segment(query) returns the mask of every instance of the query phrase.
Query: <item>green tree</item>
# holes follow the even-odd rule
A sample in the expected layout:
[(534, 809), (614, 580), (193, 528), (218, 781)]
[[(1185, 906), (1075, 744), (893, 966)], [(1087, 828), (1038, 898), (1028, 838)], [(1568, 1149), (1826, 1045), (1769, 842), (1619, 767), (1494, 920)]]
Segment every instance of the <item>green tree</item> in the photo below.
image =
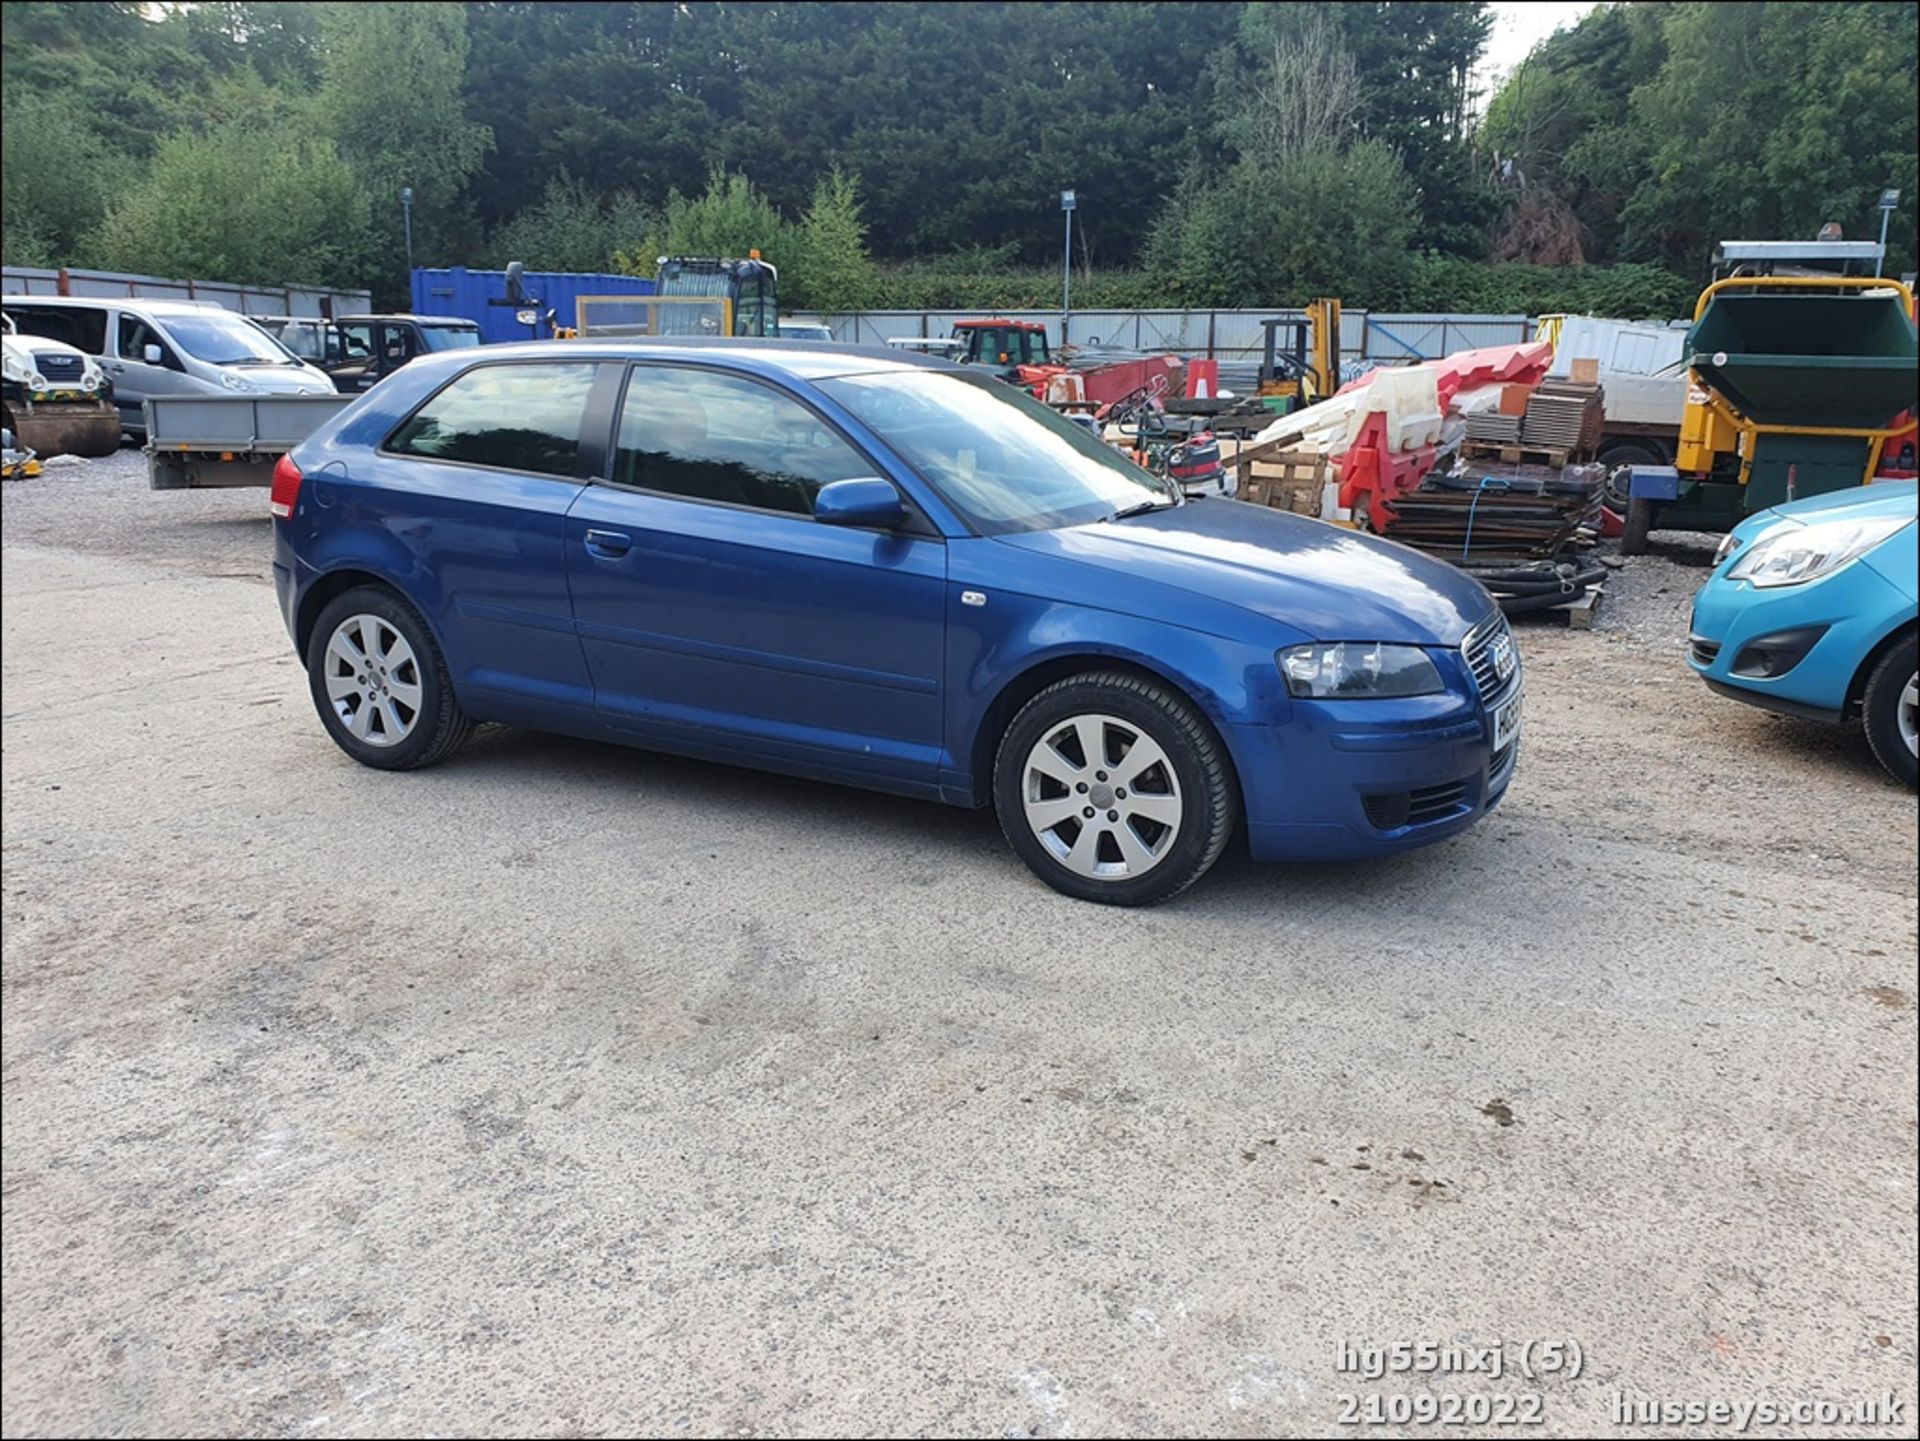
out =
[(4, 259), (15, 264), (58, 265), (77, 260), (81, 238), (99, 223), (117, 186), (131, 175), (132, 164), (114, 153), (74, 108), (40, 94), (7, 92), (0, 132), (0, 215), (3, 219)]
[(374, 232), (382, 247), (371, 278), (389, 300), (407, 293), (400, 195), (403, 186), (414, 191), (413, 220), (416, 264), (444, 264), (477, 249), (463, 189), (492, 144), (491, 130), (469, 116), (463, 86), (469, 47), (465, 10), (453, 3), (329, 3), (320, 10), (321, 83), (316, 102), (317, 119), (372, 197)]
[(1915, 155), (1920, 143), (1916, 82), (1920, 45), (1920, 6), (1912, 3), (1754, 4), (1732, 6), (1694, 3), (1674, 6), (1666, 24), (1667, 60), (1657, 75), (1633, 92), (1632, 116), (1649, 138), (1649, 173), (1622, 211), (1627, 253), (1660, 258), (1688, 270), (1704, 269), (1715, 241), (1726, 238), (1810, 238), (1825, 221), (1836, 220), (1853, 236), (1871, 233), (1874, 201), (1882, 187), (1899, 186), (1909, 197), (1891, 234), (1893, 270), (1914, 268)]
[(104, 266), (171, 276), (263, 283), (298, 283), (347, 286), (363, 283), (370, 252), (369, 200), (362, 186), (328, 141), (296, 127), (268, 128), (238, 121), (203, 133), (182, 133), (163, 142), (141, 179), (116, 202), (89, 245)]
[[(1587, 255), (1654, 260), (1690, 276), (1704, 274), (1714, 242), (1729, 238), (1805, 238), (1830, 218), (1855, 237), (1874, 233), (1873, 202), (1884, 186), (1914, 191), (1917, 147), (1916, 27), (1920, 10), (1912, 1), (1840, 0), (1826, 4), (1624, 4), (1604, 6), (1539, 46), (1490, 104), (1482, 135), (1499, 164), (1518, 218), (1542, 191), (1578, 219)], [(1915, 264), (1911, 201), (1895, 213), (1888, 267), (1897, 271)]]
[(1357, 304), (1390, 288), (1418, 223), (1412, 189), (1396, 156), (1381, 143), (1368, 141), (1344, 149), (1324, 141), (1276, 164), (1246, 156), (1219, 182), (1189, 181), (1173, 198), (1149, 242), (1146, 268), (1166, 277), (1169, 290), (1185, 303), (1225, 306), (1297, 303), (1318, 294), (1338, 294)]
[(595, 272), (611, 271), (620, 252), (641, 243), (657, 226), (657, 216), (629, 191), (620, 190), (604, 197), (595, 193), (584, 182), (564, 173), (551, 182), (540, 201), (521, 210), (495, 232), (491, 247), (496, 264), (518, 260), (535, 270)]
[(671, 190), (656, 225), (640, 245), (619, 255), (618, 266), (629, 273), (653, 275), (657, 257), (664, 255), (742, 257), (755, 248), (777, 266), (792, 252), (792, 228), (745, 176), (716, 167), (709, 172), (706, 189), (692, 198)]
[(875, 270), (865, 244), (866, 228), (862, 217), (857, 180), (835, 169), (816, 181), (812, 203), (790, 237), (791, 261), (781, 275), (783, 306), (832, 312), (868, 306), (875, 291)]

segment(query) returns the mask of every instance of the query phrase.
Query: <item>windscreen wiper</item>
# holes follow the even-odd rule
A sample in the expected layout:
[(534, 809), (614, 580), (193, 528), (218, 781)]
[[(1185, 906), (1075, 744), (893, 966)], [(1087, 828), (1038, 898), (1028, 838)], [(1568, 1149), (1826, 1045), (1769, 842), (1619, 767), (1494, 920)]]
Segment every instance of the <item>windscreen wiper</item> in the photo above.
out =
[(1118, 521), (1172, 506), (1179, 502), (1169, 499), (1164, 501), (1147, 500), (1119, 509), (1107, 519), (1111, 521)]

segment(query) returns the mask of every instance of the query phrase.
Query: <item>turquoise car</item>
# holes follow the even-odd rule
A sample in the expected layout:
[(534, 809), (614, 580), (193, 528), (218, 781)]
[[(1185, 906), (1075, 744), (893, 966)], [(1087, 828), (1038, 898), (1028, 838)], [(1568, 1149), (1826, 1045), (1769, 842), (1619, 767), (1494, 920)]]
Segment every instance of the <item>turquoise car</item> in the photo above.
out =
[(1768, 509), (1746, 520), (1722, 542), (1711, 576), (1695, 597), (1689, 640), (1689, 662), (1716, 693), (1778, 712), (1838, 724), (1860, 719), (1875, 754), (1891, 773), (1912, 787), (1920, 771), (1920, 681), (1916, 677), (1916, 517), (1920, 510), (1920, 482), (1891, 482), (1822, 495)]

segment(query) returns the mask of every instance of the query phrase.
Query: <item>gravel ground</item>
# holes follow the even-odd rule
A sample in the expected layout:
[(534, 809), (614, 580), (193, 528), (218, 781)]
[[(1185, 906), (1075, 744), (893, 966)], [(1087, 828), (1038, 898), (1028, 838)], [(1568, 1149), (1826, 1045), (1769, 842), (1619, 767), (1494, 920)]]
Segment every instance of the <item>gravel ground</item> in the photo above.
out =
[[(1593, 632), (1526, 623), (1527, 747), (1508, 803), (1460, 840), (1379, 865), (1269, 868), (1232, 856), (1176, 905), (1130, 914), (1069, 903), (1026, 877), (985, 816), (499, 728), (435, 771), (389, 777), (350, 764), (319, 733), (268, 591), (262, 493), (148, 492), (134, 452), (4, 487), (4, 1427), (6, 1434), (1335, 1434), (1348, 1396), (1515, 1395), (1544, 1407), (1535, 1435), (1611, 1435), (1610, 1400), (1851, 1400), (1890, 1393), (1916, 1405), (1916, 808), (1852, 734), (1784, 720), (1709, 696), (1678, 659), (1701, 543), (1681, 536), (1615, 575)], [(1338, 1342), (1572, 1343), (1579, 1376), (1366, 1378), (1335, 1369)]]

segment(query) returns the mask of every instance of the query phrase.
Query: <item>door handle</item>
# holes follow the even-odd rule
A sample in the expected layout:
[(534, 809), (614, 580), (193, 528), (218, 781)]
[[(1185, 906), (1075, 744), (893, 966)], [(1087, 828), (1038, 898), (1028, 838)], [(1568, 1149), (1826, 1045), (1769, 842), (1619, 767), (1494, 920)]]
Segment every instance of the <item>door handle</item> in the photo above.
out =
[(625, 556), (631, 550), (631, 539), (627, 534), (599, 529), (587, 529), (584, 537), (586, 549), (592, 554), (602, 558), (615, 559)]

